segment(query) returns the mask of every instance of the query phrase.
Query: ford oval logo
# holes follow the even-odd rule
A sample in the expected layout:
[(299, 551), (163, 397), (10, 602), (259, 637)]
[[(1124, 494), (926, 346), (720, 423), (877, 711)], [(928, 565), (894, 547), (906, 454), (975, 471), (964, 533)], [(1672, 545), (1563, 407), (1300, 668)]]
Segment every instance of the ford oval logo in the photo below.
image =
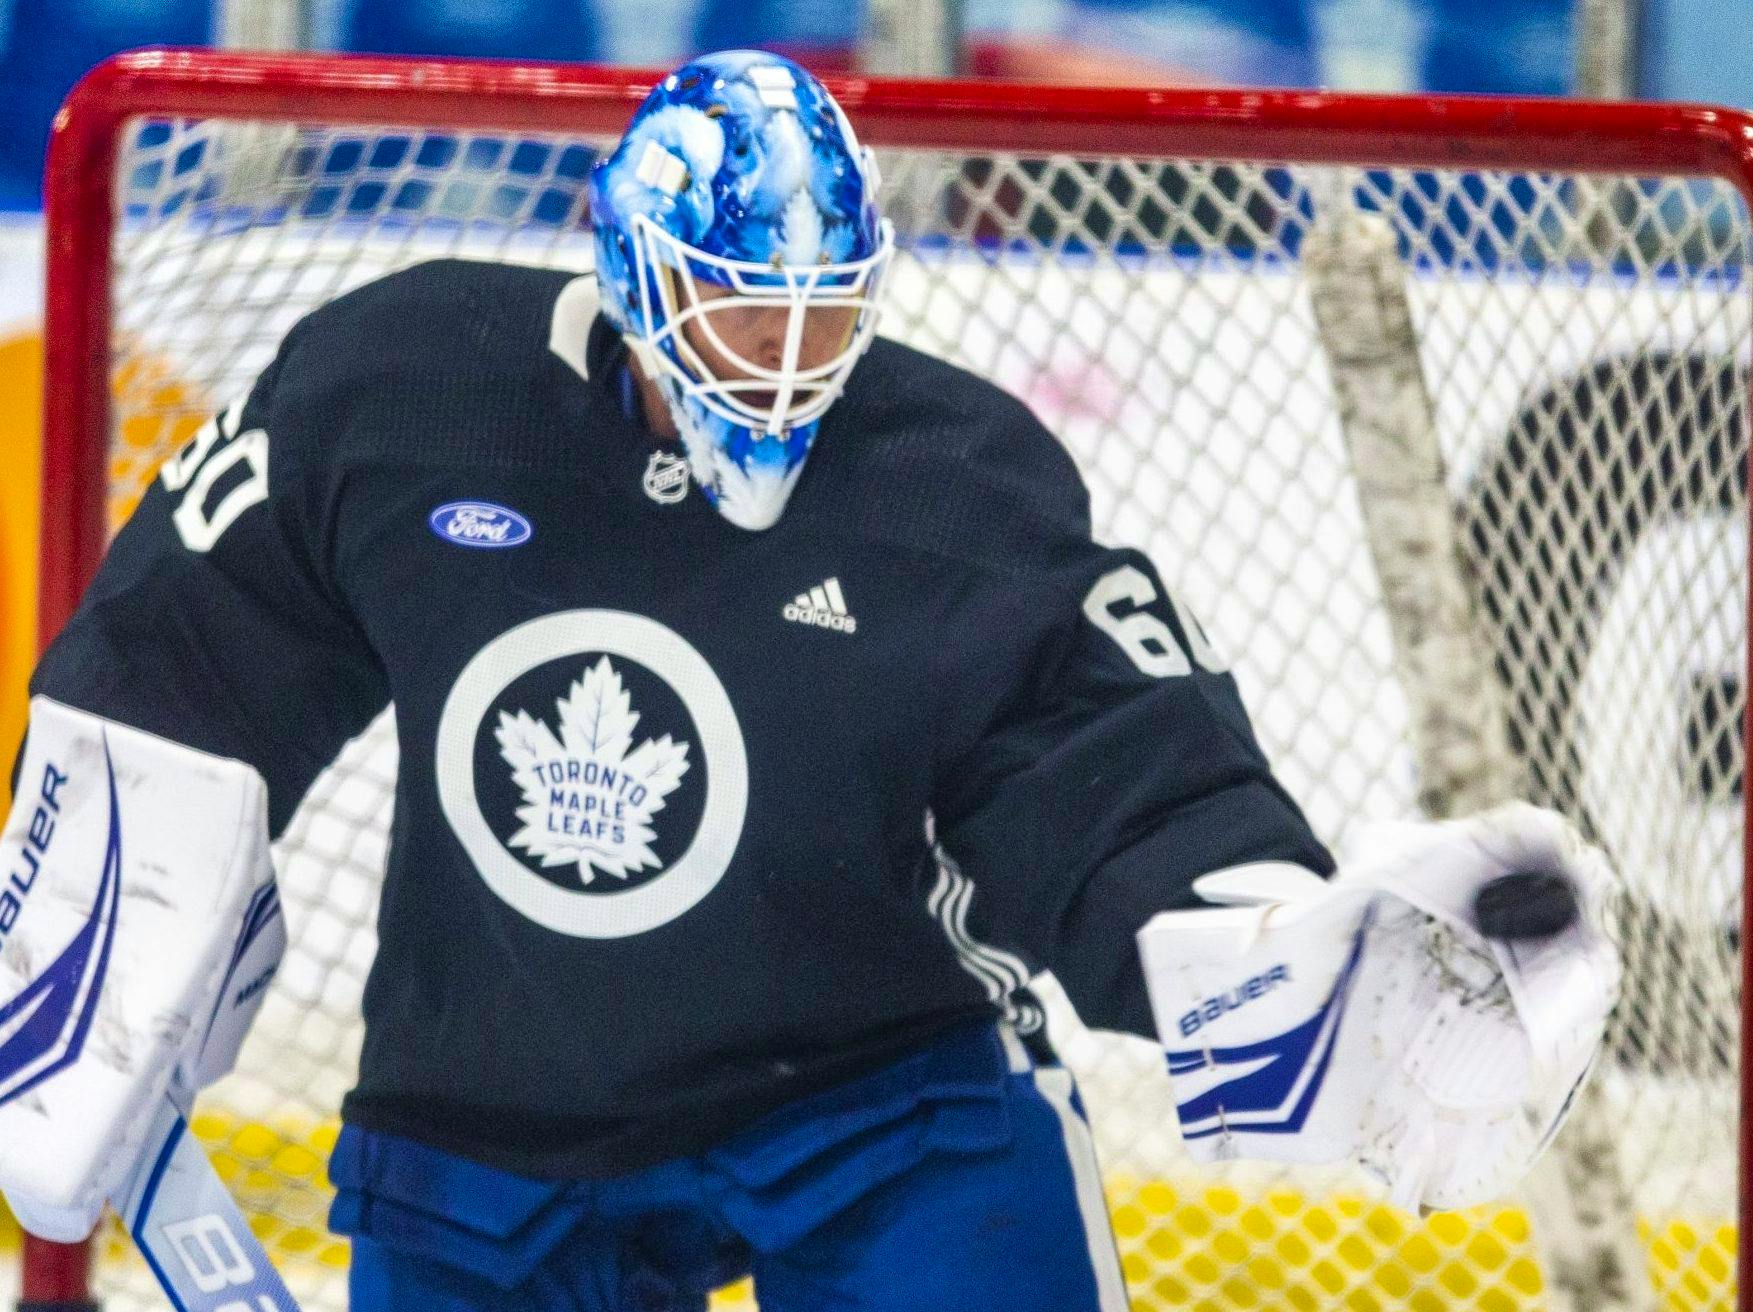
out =
[(445, 540), (461, 546), (484, 548), (500, 548), (517, 546), (529, 540), (533, 534), (532, 526), (524, 516), (506, 507), (487, 502), (461, 501), (438, 506), (429, 517), (429, 525), (434, 533)]

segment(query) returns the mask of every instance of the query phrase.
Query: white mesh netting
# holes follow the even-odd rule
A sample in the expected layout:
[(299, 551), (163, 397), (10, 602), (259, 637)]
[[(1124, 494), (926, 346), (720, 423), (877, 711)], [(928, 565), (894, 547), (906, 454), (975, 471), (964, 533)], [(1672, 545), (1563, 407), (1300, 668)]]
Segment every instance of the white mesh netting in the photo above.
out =
[[(1392, 224), (1456, 527), (1480, 614), (1476, 640), (1502, 681), (1521, 788), (1577, 818), (1610, 849), (1626, 879), (1618, 910), (1631, 980), (1599, 1083), (1637, 1215), (1616, 1217), (1648, 1266), (1638, 1295), (1663, 1308), (1728, 1307), (1733, 1292), (1736, 1065), (1746, 573), (1747, 215), (1729, 188), (1696, 180), (1287, 168), (1264, 164), (887, 152), (884, 184), (902, 242), (884, 331), (988, 375), (1025, 398), (1073, 450), (1091, 486), (1100, 537), (1146, 548), (1232, 661), (1271, 758), (1324, 837), (1342, 852), (1362, 841), (1370, 822), (1416, 814), (1420, 770), (1372, 560), (1302, 254), (1311, 223), (1366, 212)], [(138, 123), (123, 155), (124, 221), (116, 249), (113, 516), (119, 520), (158, 461), (249, 382), (300, 313), (386, 270), (445, 253), (587, 268), (581, 194), (589, 142), (346, 127), (281, 128), (207, 122)], [(1534, 1242), (1544, 1222), (1521, 1201), (1422, 1221), (1368, 1201), (1344, 1172), (1251, 1170), (1195, 1175), (1180, 1156), (1160, 1058), (1149, 1044), (1086, 1034), (1055, 1000), (1055, 1034), (1084, 1082), (1136, 1308), (1537, 1308), (1546, 1296)], [(321, 1163), (358, 1049), (357, 999), (369, 962), (395, 761), (386, 718), (316, 787), (278, 852), (295, 947), (238, 1074), (207, 1096), (197, 1126), (310, 1307), (341, 1307), (345, 1250), (324, 1234)], [(154, 1302), (146, 1275), (111, 1242), (111, 1306)]]

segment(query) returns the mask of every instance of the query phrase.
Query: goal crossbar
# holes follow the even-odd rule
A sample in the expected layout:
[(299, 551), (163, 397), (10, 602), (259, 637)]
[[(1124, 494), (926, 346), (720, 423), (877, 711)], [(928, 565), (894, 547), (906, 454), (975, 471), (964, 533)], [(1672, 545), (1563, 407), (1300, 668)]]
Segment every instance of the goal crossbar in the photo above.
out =
[[(974, 150), (1000, 139), (1028, 152), (1077, 154), (1100, 128), (1103, 154), (1320, 163), (1340, 159), (1360, 167), (1543, 168), (1599, 173), (1678, 172), (1721, 178), (1753, 203), (1753, 115), (1708, 105), (1568, 102), (1554, 99), (1336, 94), (1283, 90), (1093, 88), (927, 79), (830, 78), (827, 82), (869, 145)], [(617, 133), (662, 72), (583, 65), (157, 49), (115, 55), (81, 79), (54, 120), (44, 205), (50, 244), (47, 281), (45, 433), (108, 431), (108, 361), (100, 320), (108, 311), (117, 142), (127, 120), (150, 115), (232, 117), (268, 122), (368, 121), (388, 127), (440, 122), (455, 130)], [(44, 453), (43, 522), (80, 546), (68, 560), (44, 562), (38, 633), (52, 636), (74, 609), (105, 542), (102, 465), (72, 468), (67, 444), (52, 442)]]

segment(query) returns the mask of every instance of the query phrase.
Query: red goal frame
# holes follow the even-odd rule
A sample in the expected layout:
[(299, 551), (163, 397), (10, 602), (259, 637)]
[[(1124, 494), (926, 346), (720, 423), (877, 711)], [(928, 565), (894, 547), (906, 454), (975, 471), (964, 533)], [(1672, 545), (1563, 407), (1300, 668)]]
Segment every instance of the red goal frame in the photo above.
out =
[[(109, 310), (117, 144), (128, 120), (141, 115), (220, 116), (282, 122), (350, 121), (488, 131), (538, 130), (612, 135), (620, 131), (659, 73), (584, 65), (320, 55), (257, 55), (198, 49), (152, 49), (115, 56), (78, 83), (54, 121), (45, 188), (47, 236), (46, 349), (38, 644), (46, 644), (72, 613), (104, 550), (109, 420)], [(1333, 95), (1299, 91), (1080, 87), (843, 77), (827, 80), (867, 143), (880, 146), (1033, 152), (1127, 154), (1379, 167), (1550, 169), (1575, 172), (1691, 174), (1733, 184), (1753, 210), (1753, 115), (1716, 107), (1475, 97)], [(85, 1251), (26, 1240), (23, 1289), (25, 1304), (73, 1306), (88, 1297)], [(1742, 1025), (1739, 1215), (1753, 1215), (1753, 1117), (1753, 1042)], [(1737, 1256), (1742, 1312), (1753, 1312), (1753, 1260), (1744, 1237)], [(1753, 911), (1744, 901), (1742, 943), (1753, 941)], [(1753, 974), (1743, 953), (1743, 996), (1753, 995)], [(1744, 839), (1743, 869), (1753, 852)]]

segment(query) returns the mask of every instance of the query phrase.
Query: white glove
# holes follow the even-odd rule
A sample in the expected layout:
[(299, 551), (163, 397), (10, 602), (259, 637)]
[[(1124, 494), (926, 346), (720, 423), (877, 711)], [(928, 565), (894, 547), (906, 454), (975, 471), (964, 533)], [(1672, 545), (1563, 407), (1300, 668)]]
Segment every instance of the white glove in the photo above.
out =
[[(1248, 867), (1207, 876), (1194, 886), (1208, 900), (1232, 906), (1159, 914), (1139, 934), (1143, 965), (1189, 1151), (1201, 1162), (1244, 1157), (1311, 1163), (1356, 1160), (1403, 1208), (1445, 1209), (1498, 1198), (1526, 1172), (1560, 1125), (1599, 1045), (1621, 975), (1618, 953), (1599, 922), (1612, 877), (1604, 858), (1557, 814), (1517, 803), (1463, 821), (1398, 827), (1370, 861), (1345, 868), (1330, 883), (1287, 867)], [(1528, 872), (1555, 873), (1570, 884), (1580, 913), (1572, 923), (1542, 938), (1489, 939), (1478, 929), (1474, 899), (1501, 875)]]
[(0, 836), (0, 943), (0, 1185), (25, 1227), (48, 1238), (80, 1238), (134, 1168), (151, 1117), (168, 1093), (186, 1102), (198, 1086), (228, 1069), (285, 942), (267, 848), (265, 785), (254, 770), (38, 697), (32, 705), (30, 734), (11, 816)]

